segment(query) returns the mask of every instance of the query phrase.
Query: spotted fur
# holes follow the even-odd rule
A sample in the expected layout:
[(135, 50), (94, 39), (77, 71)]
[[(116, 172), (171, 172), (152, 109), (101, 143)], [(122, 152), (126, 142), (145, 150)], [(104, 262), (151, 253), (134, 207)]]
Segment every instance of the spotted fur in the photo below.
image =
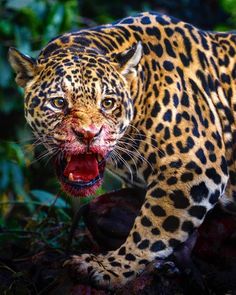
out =
[[(120, 161), (115, 169), (110, 162), (109, 167), (129, 184), (146, 188), (146, 196), (140, 212), (126, 241), (119, 249), (102, 255), (83, 254), (73, 257), (68, 263), (80, 276), (88, 277), (90, 281), (100, 287), (111, 289), (120, 286), (133, 278), (144, 269), (147, 264), (157, 258), (166, 258), (202, 223), (207, 212), (219, 201), (229, 209), (233, 208), (236, 197), (236, 35), (229, 33), (213, 33), (200, 30), (191, 25), (167, 16), (153, 13), (144, 13), (133, 17), (128, 17), (112, 24), (65, 34), (54, 39), (43, 49), (36, 61), (23, 56), (13, 49), (10, 54), (10, 61), (17, 74), (17, 83), (25, 88), (25, 112), (27, 120), (37, 134), (41, 137), (52, 136), (54, 145), (59, 145), (61, 141), (68, 141), (64, 148), (70, 149), (75, 140), (68, 130), (69, 124), (94, 124), (99, 127), (105, 124), (115, 149), (120, 145), (119, 154), (126, 162)], [(54, 95), (66, 97), (68, 104), (67, 110), (63, 112), (52, 111), (48, 101)], [(102, 113), (99, 104), (103, 95), (114, 97), (117, 101), (115, 109), (108, 113)], [(110, 150), (105, 135), (101, 135), (105, 149)]]

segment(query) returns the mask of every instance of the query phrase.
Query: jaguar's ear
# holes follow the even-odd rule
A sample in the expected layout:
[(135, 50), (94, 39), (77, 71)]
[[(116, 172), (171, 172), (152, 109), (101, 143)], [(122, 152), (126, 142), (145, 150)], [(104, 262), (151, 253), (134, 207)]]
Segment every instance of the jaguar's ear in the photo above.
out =
[(141, 42), (139, 42), (124, 52), (116, 56), (115, 58), (118, 63), (119, 67), (118, 69), (121, 74), (125, 76), (136, 72), (136, 67), (139, 63), (141, 59), (142, 55), (142, 46)]
[(36, 68), (36, 63), (34, 59), (28, 56), (21, 53), (17, 50), (16, 49), (11, 47), (9, 50), (9, 54), (8, 54), (11, 67), (12, 67), (16, 74), (16, 76), (15, 80), (18, 85), (24, 88), (26, 86), (27, 82), (31, 80), (34, 77)]

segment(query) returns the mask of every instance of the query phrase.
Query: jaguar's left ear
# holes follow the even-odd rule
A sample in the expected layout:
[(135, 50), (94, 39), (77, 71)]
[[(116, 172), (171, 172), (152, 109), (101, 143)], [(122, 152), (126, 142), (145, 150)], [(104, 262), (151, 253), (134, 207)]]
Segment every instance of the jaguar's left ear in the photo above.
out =
[(141, 42), (139, 42), (127, 50), (122, 53), (115, 56), (115, 58), (118, 63), (118, 70), (122, 75), (126, 77), (127, 76), (130, 74), (132, 74), (136, 73), (136, 68), (140, 61), (142, 56), (142, 46)]

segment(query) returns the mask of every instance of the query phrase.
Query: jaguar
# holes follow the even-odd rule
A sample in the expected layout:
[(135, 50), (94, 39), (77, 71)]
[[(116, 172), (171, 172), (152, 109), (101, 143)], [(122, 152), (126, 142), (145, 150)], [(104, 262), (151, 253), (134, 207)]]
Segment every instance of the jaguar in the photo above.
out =
[(63, 34), (49, 42), (36, 59), (23, 54), (13, 47), (9, 51), (9, 61), (16, 74), (16, 83), (24, 89), (25, 116), (34, 133), (54, 156), (54, 163), (56, 174), (63, 189), (69, 194), (76, 197), (83, 197), (94, 193), (102, 183), (105, 168), (121, 177), (128, 187), (142, 188), (146, 191), (143, 203), (126, 240), (118, 249), (97, 255), (89, 254), (74, 255), (65, 263), (80, 278), (87, 278), (90, 283), (100, 288), (114, 289), (123, 285), (132, 280), (146, 268), (149, 263), (158, 259), (168, 259), (191, 235), (201, 224), (208, 211), (218, 203), (228, 210), (235, 211), (236, 184), (236, 35), (230, 32), (226, 33), (204, 31), (175, 18), (162, 14), (147, 12), (131, 17), (127, 17), (114, 23)]

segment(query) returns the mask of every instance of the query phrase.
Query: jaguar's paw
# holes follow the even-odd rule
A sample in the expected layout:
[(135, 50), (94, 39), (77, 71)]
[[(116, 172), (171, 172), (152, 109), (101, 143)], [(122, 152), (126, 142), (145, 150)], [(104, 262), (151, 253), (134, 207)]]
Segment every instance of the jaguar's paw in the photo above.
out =
[[(93, 286), (97, 288), (113, 290), (121, 287), (125, 284), (127, 280), (127, 276), (128, 272), (122, 268), (121, 264), (117, 261), (112, 260), (112, 263), (104, 256), (100, 255), (96, 256), (92, 254), (84, 254), (79, 256), (75, 255), (68, 260), (63, 265), (68, 268), (70, 276), (75, 280), (80, 282), (84, 282)], [(130, 275), (134, 274), (130, 271)]]

